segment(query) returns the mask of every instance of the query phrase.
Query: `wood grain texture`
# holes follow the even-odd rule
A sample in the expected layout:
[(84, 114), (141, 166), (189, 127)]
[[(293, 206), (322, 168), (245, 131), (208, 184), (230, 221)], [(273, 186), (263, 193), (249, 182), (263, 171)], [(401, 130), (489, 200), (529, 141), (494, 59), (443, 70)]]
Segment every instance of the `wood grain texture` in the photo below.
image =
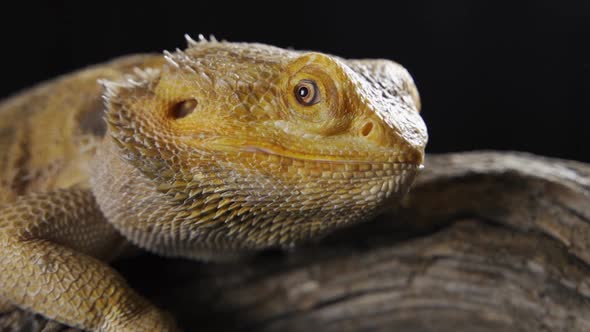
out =
[[(581, 163), (514, 153), (475, 152), (429, 156), (424, 170), (411, 193), (401, 207), (385, 213), (375, 221), (341, 231), (317, 243), (289, 252), (266, 252), (236, 263), (208, 264), (182, 260), (168, 260), (146, 255), (118, 262), (117, 267), (139, 291), (174, 314), (187, 331), (239, 330), (246, 331), (589, 331), (590, 324), (590, 166)], [(6, 309), (0, 319), (1, 331), (73, 331), (18, 310)]]

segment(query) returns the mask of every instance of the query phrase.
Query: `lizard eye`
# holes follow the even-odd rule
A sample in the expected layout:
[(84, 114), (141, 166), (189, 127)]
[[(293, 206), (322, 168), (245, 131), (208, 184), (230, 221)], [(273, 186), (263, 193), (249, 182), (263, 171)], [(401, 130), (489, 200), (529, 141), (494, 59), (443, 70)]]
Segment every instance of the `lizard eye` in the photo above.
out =
[(310, 106), (316, 104), (320, 101), (320, 94), (316, 82), (312, 80), (305, 79), (300, 81), (295, 87), (294, 91), (297, 101), (304, 106)]

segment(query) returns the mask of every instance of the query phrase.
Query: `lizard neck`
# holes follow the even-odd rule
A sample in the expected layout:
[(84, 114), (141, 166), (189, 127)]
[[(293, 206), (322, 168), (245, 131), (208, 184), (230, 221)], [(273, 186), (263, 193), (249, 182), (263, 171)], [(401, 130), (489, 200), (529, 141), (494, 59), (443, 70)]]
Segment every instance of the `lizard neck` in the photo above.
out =
[(92, 163), (93, 173), (91, 180), (92, 190), (101, 210), (109, 222), (124, 236), (131, 242), (142, 248), (163, 255), (177, 256), (181, 254), (173, 250), (171, 243), (180, 243), (176, 238), (174, 225), (168, 222), (164, 214), (166, 210), (171, 209), (170, 203), (155, 190), (148, 179), (138, 170), (124, 161), (117, 153), (117, 146), (106, 136), (103, 143), (98, 150)]
[(118, 148), (109, 138), (105, 137), (92, 162), (93, 174), (91, 180), (93, 193), (106, 219), (128, 240), (139, 247), (162, 256), (179, 257), (185, 257), (207, 261), (211, 260), (220, 261), (230, 260), (252, 253), (252, 248), (241, 248), (222, 240), (214, 242), (207, 238), (216, 235), (214, 231), (186, 222), (181, 212), (186, 206), (171, 201), (169, 196), (158, 191), (155, 182), (147, 177), (138, 169), (121, 158), (118, 152)]

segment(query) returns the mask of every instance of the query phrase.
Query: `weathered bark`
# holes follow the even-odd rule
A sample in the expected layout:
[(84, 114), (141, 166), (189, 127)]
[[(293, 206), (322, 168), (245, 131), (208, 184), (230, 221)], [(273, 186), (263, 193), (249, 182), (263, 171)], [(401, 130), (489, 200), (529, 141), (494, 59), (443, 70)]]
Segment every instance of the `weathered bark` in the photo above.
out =
[[(575, 162), (544, 158), (525, 154), (482, 152), (428, 156), (426, 167), (411, 193), (401, 206), (383, 214), (378, 220), (341, 231), (317, 243), (289, 252), (268, 252), (237, 263), (208, 264), (179, 260), (167, 260), (147, 255), (121, 262), (117, 265), (135, 287), (174, 314), (188, 331), (229, 330), (268, 331), (590, 331), (590, 166)], [(9, 331), (63, 331), (57, 324), (46, 324), (43, 319), (18, 311), (11, 311), (0, 317), (0, 326), (10, 326)]]

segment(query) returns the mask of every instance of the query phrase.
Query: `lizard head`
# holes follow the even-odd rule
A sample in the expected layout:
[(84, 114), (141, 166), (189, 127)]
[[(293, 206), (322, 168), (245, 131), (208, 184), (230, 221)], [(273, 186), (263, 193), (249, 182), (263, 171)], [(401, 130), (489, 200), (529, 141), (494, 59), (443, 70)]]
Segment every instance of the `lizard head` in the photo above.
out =
[[(344, 225), (368, 219), (386, 204), (400, 199), (407, 191), (423, 161), (427, 132), (419, 113), (420, 104), (417, 91), (411, 77), (403, 67), (389, 60), (346, 60), (320, 53), (292, 51), (260, 44), (190, 41), (187, 50), (165, 54), (166, 62), (160, 68), (140, 70), (122, 82), (106, 84), (108, 134), (105, 139), (111, 151), (99, 154), (103, 170), (95, 184), (97, 197), (108, 218), (141, 246), (154, 247), (142, 240), (146, 235), (166, 237), (159, 242), (182, 242), (184, 247), (177, 254), (186, 255), (195, 248), (234, 249), (286, 246), (317, 236)], [(122, 196), (128, 201), (119, 205)], [(130, 223), (130, 216), (138, 220)]]

